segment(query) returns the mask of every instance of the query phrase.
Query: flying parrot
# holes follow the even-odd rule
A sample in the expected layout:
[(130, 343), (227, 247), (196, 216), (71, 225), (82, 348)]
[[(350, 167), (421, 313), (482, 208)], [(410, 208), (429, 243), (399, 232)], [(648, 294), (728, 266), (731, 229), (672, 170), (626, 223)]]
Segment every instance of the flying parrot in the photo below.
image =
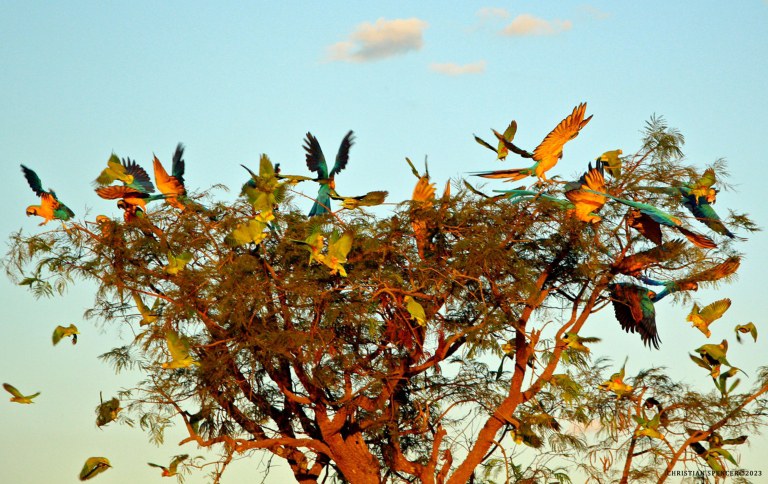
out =
[(343, 208), (350, 210), (366, 206), (376, 206), (383, 203), (388, 195), (388, 191), (372, 191), (360, 196), (350, 197), (346, 197), (338, 195), (335, 190), (331, 190), (329, 195), (331, 199), (337, 200), (341, 200)]
[(243, 223), (238, 225), (229, 235), (225, 240), (230, 245), (234, 247), (241, 246), (250, 243), (258, 244), (268, 236), (269, 232), (264, 230), (268, 227), (266, 222), (261, 220), (257, 217), (254, 217)]
[(601, 341), (601, 338), (595, 337), (582, 337), (575, 333), (570, 332), (566, 332), (563, 336), (562, 341), (566, 343), (569, 348), (579, 351), (588, 353), (591, 351), (584, 343), (597, 343)]
[(602, 218), (594, 213), (599, 211), (607, 201), (606, 197), (597, 193), (605, 191), (605, 183), (602, 164), (598, 163), (595, 168), (591, 167), (591, 162), (588, 166), (588, 171), (582, 176), (578, 182), (566, 184), (565, 197), (574, 204), (574, 215), (580, 220), (589, 223), (598, 223)]
[[(532, 154), (526, 152), (518, 153), (525, 157), (531, 157), (535, 162), (531, 167), (475, 173), (476, 175), (486, 178), (500, 178), (515, 181), (530, 176), (535, 176), (540, 180), (547, 181), (545, 173), (553, 167), (563, 155), (563, 148), (566, 143), (576, 137), (581, 129), (591, 120), (592, 116), (584, 118), (587, 103), (581, 103), (573, 109), (572, 113), (560, 122), (534, 150)], [(509, 150), (518, 152), (522, 151), (511, 143), (506, 141), (503, 135), (496, 134), (499, 139)]]
[(304, 148), (306, 152), (306, 162), (308, 169), (318, 175), (317, 180), (320, 185), (317, 197), (313, 206), (308, 215), (311, 216), (321, 215), (330, 211), (331, 204), (330, 197), (331, 190), (335, 188), (335, 175), (344, 169), (348, 163), (349, 155), (349, 151), (354, 142), (354, 138), (353, 131), (350, 130), (343, 139), (339, 148), (333, 168), (329, 171), (322, 151), (318, 140), (309, 131), (304, 141)]
[(410, 159), (405, 158), (411, 168), (412, 172), (418, 179), (416, 186), (414, 188), (411, 201), (411, 224), (419, 255), (423, 259), (425, 256), (425, 251), (431, 246), (430, 235), (432, 223), (435, 217), (431, 216), (431, 211), (434, 206), (435, 194), (435, 184), (430, 182), (430, 176), (425, 158), (425, 172), (423, 175), (418, 172)]
[(79, 480), (82, 481), (90, 480), (90, 479), (112, 467), (109, 460), (104, 457), (89, 457), (86, 461), (79, 475)]
[(715, 321), (723, 316), (723, 315), (731, 305), (731, 299), (725, 298), (714, 302), (702, 308), (695, 304), (687, 317), (687, 321), (691, 322), (693, 326), (700, 330), (709, 339), (711, 332), (708, 327)]
[(148, 463), (149, 466), (158, 468), (162, 469), (162, 477), (171, 477), (177, 475), (177, 471), (178, 465), (189, 457), (188, 453), (182, 455), (178, 455), (174, 457), (168, 467), (152, 463)]
[(199, 362), (190, 356), (189, 351), (190, 345), (189, 341), (186, 337), (180, 336), (173, 330), (168, 330), (165, 334), (166, 343), (172, 359), (168, 362), (163, 363), (161, 367), (167, 369), (186, 368), (192, 366), (200, 366)]
[(658, 266), (680, 254), (684, 250), (685, 245), (682, 239), (674, 239), (646, 250), (638, 252), (634, 254), (626, 256), (614, 262), (611, 266), (612, 273), (619, 273), (635, 277), (641, 275), (643, 271), (651, 267)]
[(183, 252), (178, 255), (174, 255), (170, 250), (167, 254), (169, 263), (164, 268), (165, 272), (171, 275), (175, 275), (182, 271), (185, 267), (193, 258), (192, 254), (188, 252)]
[[(99, 428), (117, 419), (118, 414), (122, 409), (119, 401), (117, 398), (113, 398), (105, 402), (103, 400), (96, 408), (96, 424)], [(101, 394), (100, 399), (101, 401)]]
[[(499, 134), (496, 130), (492, 130), (494, 134), (499, 140), (497, 146), (495, 148), (489, 143), (475, 135), (474, 138), (476, 142), (494, 152), (497, 156), (497, 160), (503, 160), (507, 157), (509, 150), (507, 147), (508, 144), (512, 143), (517, 129), (517, 123), (513, 120), (506, 129), (503, 134)], [(500, 140), (503, 138), (506, 142)], [(518, 154), (522, 154), (519, 151)]]
[(21, 404), (30, 404), (34, 403), (32, 400), (41, 394), (40, 392), (30, 395), (23, 395), (13, 386), (7, 383), (3, 383), (3, 388), (10, 393), (11, 393), (12, 397), (9, 401)]
[(616, 318), (624, 331), (631, 333), (639, 332), (644, 345), (659, 349), (660, 340), (655, 321), (655, 310), (653, 302), (654, 292), (644, 287), (628, 283), (612, 283), (608, 287)]
[(622, 162), (620, 155), (623, 153), (621, 149), (616, 150), (608, 151), (602, 154), (596, 161), (601, 162), (610, 175), (615, 179), (621, 176)]
[(70, 324), (70, 325), (66, 327), (59, 325), (54, 330), (52, 337), (52, 341), (54, 346), (58, 344), (64, 337), (71, 336), (73, 345), (77, 344), (77, 336), (79, 333), (78, 328), (74, 324)]
[(153, 164), (156, 187), (165, 197), (166, 202), (170, 205), (183, 211), (186, 207), (183, 202), (186, 198), (186, 189), (184, 185), (184, 179), (185, 163), (183, 159), (184, 147), (180, 142), (176, 148), (172, 161), (170, 176), (155, 155), (153, 158)]
[(59, 201), (54, 191), (49, 188), (47, 191), (42, 188), (42, 182), (35, 172), (22, 164), (21, 169), (30, 187), (41, 200), (40, 205), (31, 205), (26, 208), (26, 216), (36, 215), (45, 219), (38, 225), (44, 225), (54, 219), (65, 221), (75, 216), (74, 212), (65, 205)]
[(644, 282), (652, 285), (663, 286), (664, 290), (657, 294), (653, 298), (653, 302), (657, 302), (669, 294), (680, 291), (697, 291), (701, 283), (708, 283), (732, 276), (738, 269), (740, 265), (740, 256), (731, 256), (721, 263), (702, 271), (688, 276), (680, 280), (668, 281), (657, 281), (644, 277), (639, 278)]
[(645, 415), (632, 415), (639, 427), (635, 432), (635, 436), (646, 436), (652, 439), (658, 439), (663, 440), (664, 436), (659, 432), (658, 428), (661, 422), (661, 413), (657, 413), (652, 419), (648, 420)]
[(156, 298), (151, 309), (145, 304), (140, 294), (132, 290), (132, 297), (141, 316), (140, 326), (150, 325), (158, 320), (159, 314), (158, 312), (160, 303), (160, 299)]
[(110, 185), (115, 181), (120, 181), (126, 186), (140, 192), (149, 193), (154, 192), (154, 187), (146, 171), (133, 160), (124, 157), (121, 161), (114, 152), (110, 157), (107, 163), (108, 167), (103, 170), (95, 182), (99, 186), (106, 186)]
[(310, 264), (315, 260), (321, 263), (323, 263), (325, 256), (322, 252), (324, 245), (324, 237), (321, 232), (320, 226), (318, 224), (312, 228), (310, 235), (303, 241), (291, 239), (292, 242), (305, 246), (310, 253), (308, 264)]
[(757, 330), (755, 325), (752, 321), (748, 323), (743, 325), (737, 325), (734, 329), (736, 333), (737, 341), (741, 343), (741, 339), (740, 334), (744, 334), (748, 333), (752, 336), (755, 343), (757, 339)]

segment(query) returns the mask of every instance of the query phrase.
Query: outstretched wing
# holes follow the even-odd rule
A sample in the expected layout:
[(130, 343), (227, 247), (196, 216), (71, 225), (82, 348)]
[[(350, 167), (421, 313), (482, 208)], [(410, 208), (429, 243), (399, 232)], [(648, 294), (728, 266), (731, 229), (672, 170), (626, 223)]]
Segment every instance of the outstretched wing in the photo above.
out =
[(30, 188), (34, 191), (37, 196), (41, 196), (47, 192), (43, 189), (41, 181), (37, 174), (31, 169), (22, 164), (21, 168)]
[(3, 383), (3, 388), (17, 398), (23, 398), (24, 396), (13, 386), (7, 383)]
[(154, 187), (146, 171), (133, 160), (129, 158), (123, 158), (121, 161), (127, 174), (133, 177), (133, 181), (129, 185), (135, 189), (146, 193), (150, 193), (154, 192)]
[(329, 175), (331, 177), (343, 170), (347, 166), (349, 155), (349, 151), (354, 142), (354, 135), (352, 130), (350, 130), (343, 139), (338, 150), (334, 166)]
[(183, 143), (179, 143), (176, 148), (173, 158), (172, 165), (172, 174), (183, 186), (184, 182), (185, 163), (183, 159), (184, 147)]
[(725, 298), (720, 300), (713, 302), (701, 309), (699, 314), (701, 318), (708, 322), (712, 322), (722, 317), (725, 312), (727, 311), (731, 304), (731, 300), (729, 298)]
[(318, 140), (309, 132), (307, 132), (303, 147), (306, 152), (306, 164), (309, 170), (318, 174), (318, 178), (323, 179), (327, 179), (329, 175), (325, 158), (322, 151)]
[(572, 113), (560, 122), (545, 138), (534, 150), (533, 159), (539, 161), (546, 159), (557, 161), (562, 155), (563, 148), (566, 143), (577, 136), (580, 130), (591, 120), (592, 116), (584, 119), (586, 107), (586, 103), (581, 103), (573, 109)]

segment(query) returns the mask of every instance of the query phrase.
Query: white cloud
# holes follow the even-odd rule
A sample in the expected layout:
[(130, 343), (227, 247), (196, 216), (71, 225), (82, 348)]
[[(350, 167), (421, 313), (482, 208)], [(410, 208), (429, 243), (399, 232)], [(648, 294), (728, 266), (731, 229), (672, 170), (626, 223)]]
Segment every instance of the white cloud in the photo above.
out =
[(381, 17), (374, 23), (364, 22), (358, 25), (346, 40), (332, 45), (328, 48), (328, 60), (333, 61), (356, 62), (354, 63), (374, 61), (403, 54), (421, 49), (423, 45), (423, 31), (429, 25), (424, 21), (416, 18), (387, 20)]
[(502, 34), (510, 36), (524, 36), (551, 35), (572, 29), (572, 22), (569, 20), (559, 20), (557, 19), (549, 21), (539, 18), (529, 14), (520, 14), (515, 19), (502, 30)]
[(590, 5), (585, 5), (580, 8), (584, 12), (588, 15), (597, 20), (604, 20), (612, 16), (611, 14), (603, 11), (597, 8)]
[(507, 18), (511, 15), (507, 9), (498, 7), (484, 7), (479, 9), (476, 15), (482, 19), (499, 18)]
[(453, 76), (459, 76), (467, 74), (476, 74), (485, 72), (486, 62), (487, 61), (481, 60), (473, 63), (461, 65), (453, 63), (433, 63), (429, 65), (430, 70), (444, 75)]

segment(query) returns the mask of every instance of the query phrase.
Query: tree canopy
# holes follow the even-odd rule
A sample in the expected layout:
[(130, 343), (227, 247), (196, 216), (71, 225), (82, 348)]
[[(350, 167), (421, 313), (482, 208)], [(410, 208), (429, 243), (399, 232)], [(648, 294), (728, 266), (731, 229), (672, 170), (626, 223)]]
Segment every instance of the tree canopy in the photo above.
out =
[[(235, 202), (221, 200), (216, 187), (197, 193), (184, 186), (183, 146), (177, 148), (169, 172), (154, 158), (156, 194), (146, 172), (135, 161), (113, 155), (97, 180), (100, 197), (119, 201), (123, 220), (100, 215), (91, 220), (79, 219), (26, 166), (24, 173), (42, 204), (26, 213), (57, 221), (50, 230), (13, 234), (5, 267), (10, 276), (39, 296), (54, 296), (81, 280), (94, 280), (99, 286), (86, 316), (133, 328), (135, 339), (101, 356), (117, 370), (139, 369), (144, 379), (97, 408), (99, 426), (129, 415), (158, 442), (169, 425), (182, 424), (187, 430), (183, 451), (163, 473), (180, 476), (200, 465), (193, 446), (216, 448), (221, 454), (212, 478), (217, 482), (234, 455), (264, 451), (285, 460), (300, 483), (333, 478), (339, 482), (569, 482), (577, 473), (595, 481), (664, 481), (674, 468), (723, 470), (736, 463), (732, 452), (764, 423), (768, 370), (761, 370), (750, 389), (740, 394), (738, 360), (726, 354), (732, 329), (716, 323), (730, 303), (696, 306), (689, 318), (714, 343), (689, 350), (693, 364), (712, 376), (714, 389), (707, 393), (670, 378), (663, 369), (593, 359), (590, 350), (605, 330), (638, 333), (637, 343), (663, 351), (681, 351), (664, 340), (664, 328), (655, 321), (656, 304), (689, 304), (694, 290), (727, 282), (740, 267), (739, 234), (757, 229), (745, 213), (720, 217), (712, 207), (728, 173), (721, 159), (706, 169), (689, 165), (682, 155), (683, 136), (658, 117), (648, 122), (639, 148), (632, 153), (598, 150), (579, 180), (562, 181), (555, 164), (579, 165), (573, 160), (562, 161), (564, 147), (589, 123), (582, 103), (531, 151), (515, 145), (515, 121), (491, 143), (475, 137), (499, 159), (531, 159), (531, 168), (480, 172), (479, 176), (531, 182), (513, 189), (496, 182), (478, 189), (473, 181), (455, 180), (439, 192), (429, 173), (410, 165), (416, 187), (410, 200), (370, 211), (388, 196), (383, 190), (358, 196), (339, 196), (334, 178), (354, 155), (352, 131), (345, 136), (330, 172), (316, 137), (306, 135), (307, 166), (318, 177), (284, 174), (265, 154), (250, 172)], [(314, 182), (320, 187), (310, 217), (296, 207), (294, 192)], [(613, 328), (590, 326), (594, 313), (612, 311), (617, 321)], [(734, 333), (752, 345), (758, 329), (744, 325)]]

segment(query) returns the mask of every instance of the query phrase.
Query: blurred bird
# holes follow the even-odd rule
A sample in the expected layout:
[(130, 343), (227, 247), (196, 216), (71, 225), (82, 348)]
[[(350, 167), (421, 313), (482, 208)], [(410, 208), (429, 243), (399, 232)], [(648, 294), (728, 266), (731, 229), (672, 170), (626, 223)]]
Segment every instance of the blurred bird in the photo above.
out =
[(418, 325), (422, 326), (426, 326), (426, 316), (425, 311), (422, 305), (415, 300), (411, 295), (407, 295), (404, 297), (404, 301), (406, 304), (406, 308), (411, 317), (411, 319), (416, 321)]
[(643, 411), (643, 415), (633, 415), (634, 419), (640, 428), (637, 429), (634, 434), (636, 436), (646, 436), (652, 439), (658, 439), (663, 440), (664, 436), (659, 432), (658, 428), (661, 423), (661, 412), (657, 413), (652, 419), (648, 420)]
[(689, 355), (694, 362), (701, 367), (710, 371), (710, 375), (714, 378), (717, 378), (720, 374), (720, 367), (724, 364), (732, 368), (735, 368), (728, 361), (726, 357), (728, 347), (728, 343), (725, 339), (719, 344), (711, 344), (703, 345), (695, 350), (700, 355), (700, 359), (692, 355)]
[(52, 341), (54, 346), (58, 344), (64, 337), (71, 336), (73, 345), (77, 344), (77, 336), (79, 333), (78, 328), (74, 324), (70, 324), (70, 325), (66, 327), (59, 325), (54, 330), (52, 337)]
[[(496, 130), (492, 130), (494, 134), (499, 139), (496, 149), (489, 143), (475, 135), (474, 138), (476, 142), (494, 152), (497, 156), (497, 160), (504, 160), (507, 156), (509, 152), (507, 145), (512, 143), (517, 129), (517, 123), (513, 120), (506, 129), (503, 134), (499, 134)], [(505, 141), (501, 141), (502, 137)], [(518, 154), (522, 154), (519, 151)]]
[(10, 393), (11, 393), (12, 397), (9, 401), (21, 404), (30, 404), (34, 403), (32, 400), (41, 394), (40, 392), (30, 395), (23, 395), (13, 386), (7, 383), (3, 383), (3, 388)]
[(263, 154), (260, 158), (259, 173), (257, 174), (244, 165), (240, 165), (250, 173), (251, 177), (243, 186), (241, 191), (241, 195), (245, 195), (257, 214), (257, 219), (262, 222), (268, 222), (274, 219), (273, 211), (278, 203), (282, 201), (285, 195), (285, 183), (280, 183), (275, 168), (267, 155)]
[(596, 161), (601, 162), (610, 175), (615, 179), (621, 176), (622, 162), (620, 155), (623, 153), (621, 149), (616, 150), (608, 151), (602, 154)]
[(740, 256), (731, 256), (721, 263), (700, 272), (692, 274), (682, 279), (670, 281), (658, 281), (645, 277), (640, 278), (644, 283), (659, 286), (663, 286), (664, 290), (655, 295), (652, 299), (655, 303), (670, 294), (681, 291), (697, 291), (700, 284), (714, 282), (731, 276), (736, 273), (740, 265)]
[(406, 158), (413, 174), (418, 178), (418, 182), (414, 188), (411, 201), (411, 225), (416, 243), (419, 256), (424, 259), (426, 251), (432, 248), (430, 233), (436, 229), (431, 211), (434, 206), (435, 194), (435, 184), (430, 182), (430, 178), (426, 158), (425, 161), (425, 174), (420, 174), (409, 158)]
[(101, 399), (101, 393), (100, 398), (101, 403), (96, 408), (96, 424), (99, 428), (117, 419), (118, 414), (122, 409), (119, 401), (117, 398), (113, 398), (105, 402)]
[(189, 457), (188, 453), (182, 455), (178, 455), (174, 457), (168, 467), (152, 463), (148, 463), (149, 466), (158, 468), (162, 469), (162, 477), (171, 477), (177, 475), (177, 471), (178, 465)]
[(45, 219), (39, 225), (44, 225), (54, 219), (65, 221), (75, 216), (74, 212), (65, 205), (59, 201), (54, 191), (50, 187), (47, 191), (42, 188), (42, 182), (35, 172), (22, 164), (21, 168), (28, 184), (35, 194), (41, 198), (41, 205), (31, 205), (26, 208), (26, 216), (36, 215)]
[(583, 343), (597, 343), (601, 341), (601, 338), (595, 337), (582, 337), (575, 333), (570, 332), (566, 332), (561, 340), (566, 343), (568, 347), (577, 351), (583, 352), (590, 353), (590, 349)]
[(681, 254), (685, 247), (684, 242), (680, 239), (674, 239), (646, 250), (635, 253), (616, 260), (611, 266), (611, 272), (623, 274), (635, 277), (640, 276), (642, 272), (649, 268), (658, 266), (674, 258)]
[(158, 320), (159, 316), (158, 312), (160, 303), (160, 299), (156, 298), (151, 309), (145, 304), (140, 294), (132, 290), (132, 296), (136, 305), (136, 307), (141, 316), (140, 326), (150, 325)]
[(659, 349), (660, 340), (655, 321), (655, 310), (653, 302), (654, 292), (644, 287), (628, 283), (612, 283), (608, 287), (616, 318), (624, 331), (631, 333), (639, 332), (644, 345)]
[(89, 457), (86, 461), (79, 475), (79, 481), (85, 481), (90, 479), (112, 467), (109, 460), (104, 457)]
[(619, 398), (626, 396), (631, 395), (633, 388), (631, 385), (624, 383), (626, 360), (625, 361), (620, 371), (611, 375), (609, 379), (599, 385), (600, 390), (611, 391)]
[(501, 178), (511, 182), (530, 176), (536, 176), (539, 180), (547, 181), (545, 173), (553, 167), (563, 155), (563, 148), (566, 143), (576, 137), (581, 129), (591, 120), (592, 116), (584, 118), (587, 103), (582, 103), (573, 109), (572, 113), (560, 122), (534, 150), (532, 154), (521, 150), (505, 139), (503, 135), (497, 133), (497, 137), (509, 150), (518, 152), (522, 157), (531, 157), (536, 162), (530, 167), (475, 173), (475, 175), (487, 178)]
[(264, 230), (269, 226), (266, 222), (255, 217), (239, 225), (226, 237), (225, 241), (230, 245), (234, 247), (241, 246), (250, 243), (258, 244), (268, 236), (269, 232)]
[(341, 200), (343, 208), (350, 210), (366, 206), (374, 206), (381, 205), (385, 200), (388, 195), (389, 191), (371, 191), (362, 196), (348, 197), (341, 196), (336, 193), (335, 190), (331, 190), (329, 195), (331, 199), (337, 200)]
[(328, 172), (327, 164), (318, 140), (309, 131), (306, 136), (304, 148), (306, 152), (306, 163), (309, 170), (318, 174), (317, 180), (320, 185), (317, 197), (313, 206), (309, 213), (309, 217), (329, 213), (331, 207), (330, 196), (331, 190), (335, 190), (335, 175), (344, 169), (348, 163), (349, 155), (349, 151), (354, 142), (354, 138), (353, 131), (350, 130), (343, 139), (339, 148), (333, 168)]
[(171, 275), (175, 275), (182, 271), (186, 266), (193, 258), (192, 254), (188, 252), (183, 252), (177, 255), (173, 254), (170, 250), (167, 254), (169, 263), (163, 268), (165, 272)]
[(121, 161), (114, 152), (110, 157), (107, 163), (107, 168), (103, 170), (95, 182), (99, 186), (103, 187), (111, 184), (115, 181), (120, 181), (126, 186), (140, 192), (149, 193), (154, 192), (154, 187), (146, 171), (133, 160), (124, 157)]
[(347, 277), (347, 273), (343, 265), (347, 261), (347, 257), (352, 247), (354, 236), (354, 232), (350, 230), (345, 230), (342, 235), (337, 231), (333, 232), (329, 239), (327, 254), (321, 262), (331, 269), (331, 275), (338, 273), (341, 277)]
[(304, 241), (292, 239), (289, 241), (305, 246), (310, 253), (308, 264), (310, 264), (314, 261), (318, 261), (319, 263), (323, 263), (325, 256), (322, 252), (324, 245), (324, 236), (323, 236), (319, 225), (314, 225), (310, 234)]
[(171, 357), (171, 361), (163, 363), (160, 367), (167, 369), (187, 368), (191, 366), (200, 366), (199, 362), (190, 356), (189, 352), (190, 346), (189, 340), (186, 337), (180, 336), (173, 330), (168, 330), (165, 334), (166, 343)]
[(606, 204), (607, 198), (599, 193), (605, 191), (605, 183), (602, 164), (597, 164), (594, 169), (590, 163), (588, 166), (588, 171), (581, 177), (579, 181), (566, 184), (565, 197), (574, 204), (574, 215), (580, 220), (589, 223), (596, 223), (600, 221), (601, 217), (595, 214)]
[(700, 309), (696, 303), (687, 317), (687, 321), (691, 322), (693, 326), (700, 330), (709, 339), (711, 332), (708, 327), (715, 321), (723, 316), (723, 315), (731, 305), (731, 299), (725, 298), (714, 302)]
[(734, 329), (736, 333), (737, 341), (741, 344), (741, 338), (740, 334), (744, 334), (748, 333), (752, 336), (755, 343), (757, 339), (757, 330), (755, 324), (751, 322), (743, 325), (737, 325)]

